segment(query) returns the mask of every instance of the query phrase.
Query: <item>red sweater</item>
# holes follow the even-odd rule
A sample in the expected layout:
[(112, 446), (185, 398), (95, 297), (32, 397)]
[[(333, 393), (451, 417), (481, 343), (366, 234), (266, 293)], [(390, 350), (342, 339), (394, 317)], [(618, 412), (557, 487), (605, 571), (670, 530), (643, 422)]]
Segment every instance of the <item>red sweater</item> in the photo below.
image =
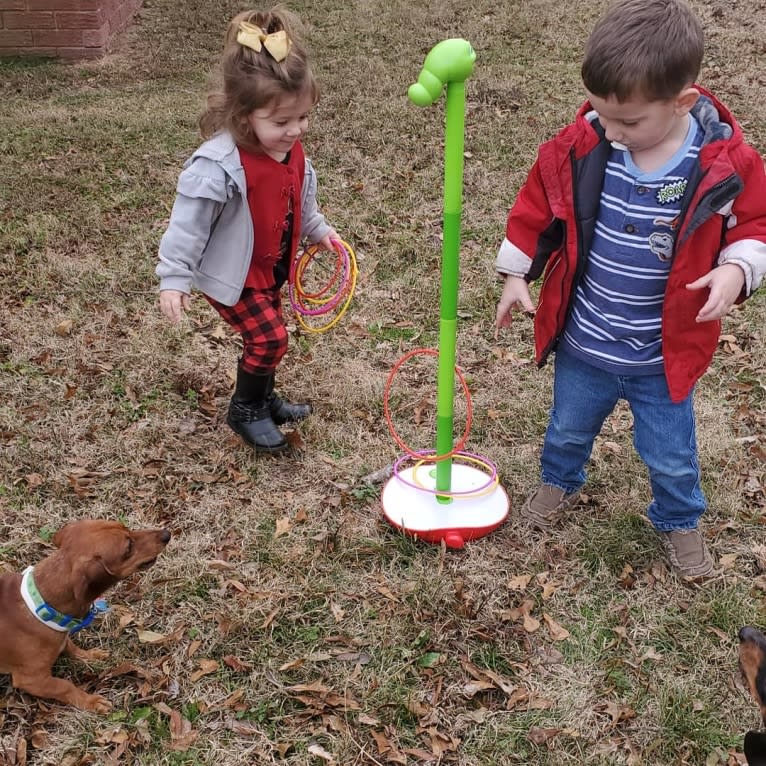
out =
[[(255, 153), (239, 147), (239, 151), (246, 178), (247, 199), (254, 226), (254, 248), (245, 286), (257, 289), (273, 289), (278, 285), (273, 269), (283, 259), (287, 260), (286, 267), (296, 254), (301, 228), (301, 195), (304, 176), (305, 156), (300, 142), (296, 142), (285, 162), (278, 162), (265, 153)], [(291, 231), (289, 246), (285, 251), (283, 243), (286, 231)]]

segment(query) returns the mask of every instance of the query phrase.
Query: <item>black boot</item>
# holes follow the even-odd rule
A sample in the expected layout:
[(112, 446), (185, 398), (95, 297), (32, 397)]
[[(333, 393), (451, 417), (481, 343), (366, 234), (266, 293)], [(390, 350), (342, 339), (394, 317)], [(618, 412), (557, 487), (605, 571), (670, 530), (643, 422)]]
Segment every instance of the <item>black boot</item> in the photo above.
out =
[(274, 391), (274, 373), (271, 373), (270, 386), (268, 396), (268, 403), (270, 414), (274, 423), (279, 425), (304, 419), (310, 415), (312, 411), (312, 406), (308, 403), (291, 403), (280, 398)]
[(268, 400), (274, 375), (248, 373), (238, 367), (235, 391), (229, 406), (227, 421), (228, 425), (258, 452), (273, 453), (281, 452), (287, 448), (288, 444), (283, 434), (276, 426), (270, 413)]

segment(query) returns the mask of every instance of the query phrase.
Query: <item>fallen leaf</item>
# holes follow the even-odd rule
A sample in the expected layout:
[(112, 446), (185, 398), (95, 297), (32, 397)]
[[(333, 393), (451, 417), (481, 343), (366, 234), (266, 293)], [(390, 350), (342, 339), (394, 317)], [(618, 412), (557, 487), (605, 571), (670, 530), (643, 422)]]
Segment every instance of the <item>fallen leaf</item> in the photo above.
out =
[(635, 718), (636, 714), (635, 710), (625, 705), (621, 705), (611, 701), (606, 701), (594, 707), (596, 711), (606, 713), (610, 718), (613, 726), (622, 721), (626, 721)]
[(30, 737), (30, 744), (36, 749), (42, 749), (49, 746), (49, 736), (47, 731), (43, 729), (38, 729), (33, 731)]
[(292, 524), (290, 517), (284, 517), (277, 520), (275, 532), (274, 537), (275, 539), (281, 536), (288, 534), (291, 528)]
[(380, 726), (380, 720), (363, 713), (358, 716), (358, 722), (365, 725), (376, 726)]
[(525, 591), (533, 577), (530, 575), (517, 575), (517, 576), (510, 578), (508, 582), (508, 589), (515, 591)]
[(528, 704), (528, 708), (531, 710), (548, 710), (554, 707), (554, 702), (550, 699), (536, 694), (532, 694), (529, 699)]
[(633, 567), (629, 564), (626, 563), (623, 568), (618, 578), (621, 586), (627, 590), (632, 589), (636, 583), (636, 578)]
[(137, 632), (138, 640), (142, 643), (155, 644), (164, 642), (169, 639), (167, 635), (148, 630), (140, 630)]
[(639, 657), (639, 662), (642, 662), (646, 660), (651, 660), (658, 661), (662, 659), (663, 655), (659, 653), (651, 646), (644, 654)]
[(276, 607), (264, 620), (260, 627), (265, 630), (269, 627), (279, 613), (280, 609)]
[(40, 487), (44, 483), (44, 479), (42, 475), (38, 473), (30, 473), (25, 476), (25, 480), (30, 488), (35, 488)]
[(71, 334), (73, 328), (74, 322), (70, 319), (66, 319), (57, 324), (54, 329), (55, 334), (61, 336), (67, 336)]
[(567, 639), (570, 635), (569, 631), (564, 628), (554, 620), (546, 613), (544, 613), (543, 618), (553, 641), (562, 641)]
[(383, 755), (393, 750), (394, 749), (385, 733), (381, 731), (371, 731), (370, 733), (376, 744), (378, 754)]
[(426, 668), (432, 668), (438, 665), (442, 662), (442, 655), (437, 652), (428, 652), (420, 657), (417, 663), (419, 667)]
[(227, 666), (236, 672), (246, 672), (252, 669), (252, 665), (232, 655), (225, 655), (222, 659)]
[(540, 623), (537, 619), (526, 613), (525, 612), (523, 619), (523, 626), (525, 631), (529, 633), (533, 633), (537, 631), (540, 627)]
[(15, 762), (15, 766), (27, 766), (27, 739), (20, 737), (16, 745)]
[(480, 681), (473, 681), (466, 684), (462, 687), (461, 691), (464, 696), (470, 699), (480, 692), (495, 688), (494, 684), (488, 681)]
[(190, 679), (192, 682), (196, 682), (200, 678), (206, 675), (208, 675), (217, 671), (219, 667), (219, 663), (214, 660), (208, 659), (202, 659), (199, 664), (199, 668), (191, 674)]
[(511, 710), (528, 700), (529, 696), (527, 691), (521, 688), (516, 688), (509, 696), (506, 702), (506, 710)]
[(546, 582), (543, 586), (542, 593), (541, 595), (544, 602), (548, 600), (557, 592), (558, 588), (554, 583)]
[(291, 449), (296, 452), (301, 452), (305, 451), (305, 443), (301, 435), (297, 430), (286, 432), (285, 437), (288, 444)]
[(313, 744), (308, 746), (307, 750), (309, 754), (316, 756), (330, 764), (334, 764), (335, 760), (333, 756), (327, 751), (319, 745)]
[(461, 742), (459, 738), (439, 731), (434, 727), (430, 727), (427, 732), (430, 742), (431, 749), (434, 755), (436, 755), (440, 763), (443, 755), (448, 752), (456, 752)]
[(193, 729), (191, 723), (176, 710), (171, 710), (170, 719), (170, 730), (171, 738), (170, 749), (174, 751), (183, 752), (189, 749), (198, 736), (199, 732)]
[(537, 745), (541, 745), (556, 737), (561, 733), (562, 729), (558, 728), (545, 728), (533, 726), (529, 730), (527, 736), (528, 740)]

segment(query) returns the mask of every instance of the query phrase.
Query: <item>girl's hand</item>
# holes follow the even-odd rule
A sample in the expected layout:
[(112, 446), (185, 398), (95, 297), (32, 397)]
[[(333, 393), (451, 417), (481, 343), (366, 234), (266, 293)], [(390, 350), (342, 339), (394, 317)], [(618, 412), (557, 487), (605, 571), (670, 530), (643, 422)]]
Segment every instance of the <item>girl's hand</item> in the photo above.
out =
[(333, 239), (340, 240), (341, 238), (335, 230), (331, 228), (329, 232), (317, 243), (325, 250), (330, 251), (335, 251), (332, 242)]
[(162, 290), (160, 293), (159, 303), (161, 311), (172, 324), (177, 324), (182, 318), (184, 311), (188, 311), (191, 303), (191, 296), (180, 291), (174, 290)]
[(533, 314), (535, 310), (529, 291), (528, 284), (524, 278), (508, 275), (505, 279), (503, 290), (497, 307), (495, 336), (497, 340), (499, 328), (511, 326), (511, 315), (514, 308)]
[(726, 314), (740, 295), (745, 284), (745, 275), (741, 267), (733, 263), (728, 263), (714, 268), (707, 274), (691, 283), (685, 286), (690, 290), (697, 290), (707, 287), (710, 292), (707, 300), (700, 310), (696, 318), (696, 322), (704, 322), (719, 319)]

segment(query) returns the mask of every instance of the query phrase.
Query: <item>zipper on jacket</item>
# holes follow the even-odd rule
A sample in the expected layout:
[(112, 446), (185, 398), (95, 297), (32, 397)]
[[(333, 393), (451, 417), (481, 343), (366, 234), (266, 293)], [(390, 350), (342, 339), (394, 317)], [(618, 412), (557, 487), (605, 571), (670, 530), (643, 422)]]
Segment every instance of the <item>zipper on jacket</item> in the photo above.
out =
[[(576, 264), (574, 277), (571, 284), (569, 299), (565, 306), (563, 300), (563, 295), (565, 280), (560, 279), (561, 293), (559, 297), (559, 313), (557, 319), (557, 327), (555, 335), (541, 354), (540, 367), (546, 362), (547, 358), (559, 343), (573, 306), (576, 288), (581, 278), (585, 268), (585, 258), (583, 254), (583, 247), (581, 227), (579, 223), (580, 217), (579, 201), (577, 191), (577, 183), (575, 169), (575, 152), (573, 146), (569, 152), (572, 181), (572, 195), (574, 216), (576, 231)], [(568, 239), (565, 226), (562, 246), (563, 258), (566, 262), (566, 250)]]

